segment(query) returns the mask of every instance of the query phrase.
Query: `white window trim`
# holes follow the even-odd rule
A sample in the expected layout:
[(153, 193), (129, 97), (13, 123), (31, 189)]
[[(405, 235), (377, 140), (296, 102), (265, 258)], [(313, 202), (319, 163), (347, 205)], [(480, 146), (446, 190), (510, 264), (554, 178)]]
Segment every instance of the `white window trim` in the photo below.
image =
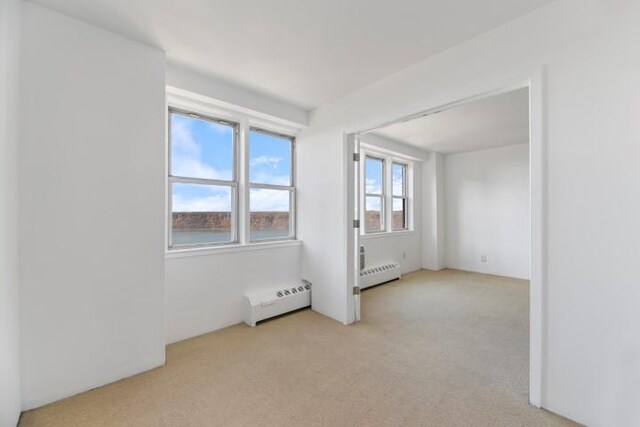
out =
[(283, 241), (255, 242), (252, 243), (216, 246), (202, 247), (196, 247), (181, 249), (166, 251), (165, 258), (169, 259), (190, 257), (197, 256), (215, 255), (229, 253), (234, 253), (252, 251), (257, 251), (293, 247), (298, 247), (302, 245), (302, 241), (298, 240), (287, 240)]
[[(391, 162), (389, 178), (390, 184), (390, 204), (391, 204), (389, 221), (392, 231), (396, 232), (399, 231), (405, 231), (409, 230), (409, 187), (408, 183), (409, 173), (409, 165), (405, 162), (401, 162), (395, 159)], [(396, 199), (405, 200), (404, 213), (404, 221), (405, 227), (397, 229), (393, 228), (393, 203)], [(403, 194), (399, 196), (393, 194), (393, 166), (396, 165), (403, 167)]]
[[(250, 229), (250, 225), (248, 222), (245, 229), (247, 233), (246, 238), (246, 243), (254, 243), (295, 240), (296, 232), (296, 179), (295, 175), (296, 165), (295, 157), (296, 153), (295, 144), (295, 136), (284, 134), (261, 128), (252, 125), (246, 132), (255, 132), (267, 134), (283, 138), (290, 139), (291, 145), (290, 186), (282, 185), (258, 183), (252, 183), (249, 178), (249, 165), (246, 166), (246, 172), (245, 181), (248, 187), (246, 192), (248, 211), (247, 217), (250, 219), (250, 194), (252, 189), (269, 189), (289, 192), (289, 213), (290, 217), (289, 226), (289, 232), (288, 236), (278, 238), (256, 239), (251, 240)], [(250, 139), (248, 136), (245, 141), (245, 148), (247, 154), (250, 150)]]
[[(170, 166), (167, 167), (167, 175), (168, 179), (167, 192), (167, 198), (168, 202), (167, 211), (167, 250), (172, 251), (187, 249), (207, 248), (217, 246), (231, 245), (239, 243), (239, 224), (238, 217), (239, 213), (237, 200), (239, 193), (238, 157), (239, 147), (239, 124), (235, 122), (224, 120), (187, 110), (183, 110), (170, 106), (168, 108), (168, 115), (175, 114), (187, 117), (193, 117), (197, 119), (214, 123), (220, 123), (233, 128), (233, 149), (232, 154), (233, 174), (230, 180), (221, 180), (180, 176), (171, 175)], [(196, 184), (223, 187), (229, 187), (231, 198), (230, 202), (231, 206), (231, 240), (227, 242), (192, 244), (173, 247), (171, 231), (172, 231), (172, 183)], [(169, 141), (166, 155), (168, 159), (167, 165), (171, 165), (171, 142)], [(171, 119), (167, 121), (169, 134), (171, 127)]]
[[(362, 170), (363, 178), (361, 179), (362, 183), (362, 212), (366, 213), (366, 199), (369, 197), (376, 197), (380, 198), (381, 211), (380, 224), (380, 229), (368, 231), (366, 229), (366, 214), (362, 216), (365, 222), (362, 228), (363, 233), (367, 235), (371, 235), (383, 233), (387, 232), (387, 217), (386, 213), (388, 205), (387, 167), (388, 163), (387, 159), (383, 156), (380, 156), (371, 152), (363, 152), (364, 166), (363, 164)], [(366, 165), (369, 158), (373, 160), (379, 161), (382, 163), (381, 178), (381, 194), (369, 193), (366, 192)]]
[[(300, 243), (296, 237), (296, 222), (295, 137), (302, 130), (303, 126), (294, 126), (290, 122), (258, 113), (253, 113), (242, 107), (234, 108), (228, 104), (167, 86), (166, 120), (169, 121), (169, 109), (175, 109), (184, 112), (192, 112), (207, 117), (237, 124), (238, 133), (236, 141), (237, 164), (236, 169), (237, 191), (236, 234), (237, 242), (187, 246), (170, 249), (170, 230), (169, 221), (171, 221), (170, 205), (169, 152), (169, 140), (168, 125), (165, 140), (165, 198), (166, 202), (165, 235), (165, 254), (167, 258), (175, 258), (208, 254), (235, 252), (280, 247), (296, 246)], [(293, 145), (292, 154), (292, 193), (290, 229), (290, 236), (284, 238), (266, 239), (250, 241), (249, 228), (249, 181), (248, 158), (248, 141), (249, 131), (252, 127), (292, 138)]]
[[(366, 194), (365, 191), (365, 172), (366, 166), (365, 164), (367, 156), (382, 160), (384, 161), (383, 182), (384, 206), (382, 222), (384, 226), (382, 231), (366, 231), (366, 224), (360, 228), (361, 238), (370, 239), (388, 236), (398, 236), (412, 234), (414, 233), (414, 162), (400, 154), (386, 151), (378, 151), (373, 147), (361, 146), (361, 157), (364, 163), (360, 169), (360, 193), (362, 196), (360, 202), (360, 210), (363, 214), (364, 219)], [(393, 163), (406, 165), (406, 176), (405, 181), (407, 205), (407, 228), (394, 230), (392, 222), (393, 208), (392, 167)]]

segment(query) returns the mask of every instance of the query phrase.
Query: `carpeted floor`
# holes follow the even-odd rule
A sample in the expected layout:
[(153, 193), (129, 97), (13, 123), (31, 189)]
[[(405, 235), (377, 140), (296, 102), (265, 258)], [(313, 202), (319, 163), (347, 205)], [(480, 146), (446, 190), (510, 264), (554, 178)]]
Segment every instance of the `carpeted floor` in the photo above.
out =
[(569, 421), (528, 405), (528, 285), (526, 281), (447, 270), (439, 272), (422, 271), (407, 275), (401, 280), (363, 291), (363, 321), (356, 325), (346, 326), (308, 310), (263, 323), (256, 328), (239, 325), (168, 346), (166, 366), (23, 414), (20, 426), (426, 426), (539, 426), (572, 425)]

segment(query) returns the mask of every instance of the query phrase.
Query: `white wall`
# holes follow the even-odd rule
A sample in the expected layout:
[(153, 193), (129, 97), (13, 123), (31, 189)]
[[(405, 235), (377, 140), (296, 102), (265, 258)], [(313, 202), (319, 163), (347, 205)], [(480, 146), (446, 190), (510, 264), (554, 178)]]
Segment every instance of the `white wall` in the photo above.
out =
[(422, 219), (423, 187), (422, 164), (429, 157), (428, 153), (411, 146), (406, 145), (375, 134), (363, 134), (361, 138), (361, 144), (369, 146), (365, 149), (379, 149), (399, 157), (411, 157), (407, 160), (412, 161), (413, 174), (410, 204), (412, 227), (410, 231), (404, 232), (361, 235), (360, 244), (365, 247), (366, 261), (367, 267), (390, 261), (400, 262), (402, 274), (422, 269)]
[(19, 31), (21, 4), (20, 0), (0, 0), (0, 7), (0, 427), (16, 426), (20, 411), (19, 346), (19, 320), (18, 249), (18, 173), (17, 169), (18, 157), (18, 93)]
[(298, 235), (304, 242), (302, 254), (302, 275), (313, 283), (312, 300), (312, 308), (320, 313), (344, 323), (349, 323), (352, 307), (345, 304), (348, 299), (346, 260), (347, 254), (347, 244), (345, 237), (348, 230), (353, 230), (348, 225), (346, 185), (347, 151), (344, 132), (332, 130), (327, 133), (305, 130), (297, 137), (297, 175)]
[(295, 125), (308, 125), (309, 119), (309, 114), (306, 110), (238, 86), (218, 80), (209, 76), (204, 76), (196, 72), (172, 63), (168, 63), (166, 80), (167, 85), (214, 99), (219, 103), (230, 105), (236, 110), (240, 107), (251, 111), (252, 115), (261, 114), (283, 120)]
[(632, 325), (640, 324), (637, 248), (640, 241), (640, 143), (637, 138), (640, 133), (640, 53), (636, 41), (640, 39), (640, 3), (634, 0), (562, 0), (530, 14), (321, 107), (312, 114), (311, 125), (299, 143), (315, 155), (304, 175), (325, 177), (309, 187), (322, 192), (324, 204), (315, 231), (309, 231), (306, 243), (317, 251), (309, 262), (318, 285), (313, 293), (323, 298), (323, 312), (340, 320), (351, 320), (352, 299), (349, 295), (344, 241), (347, 231), (347, 195), (345, 133), (369, 128), (421, 111), (483, 93), (524, 84), (543, 67), (544, 173), (543, 199), (545, 216), (544, 233), (544, 337), (542, 406), (584, 424), (630, 426), (640, 424), (640, 335)]
[(22, 141), (20, 152), (20, 234), (22, 390), (23, 408), (28, 409), (164, 364), (164, 169), (165, 105), (164, 56), (161, 52), (29, 3), (24, 3), (21, 103)]
[(420, 234), (416, 231), (409, 233), (405, 233), (364, 236), (360, 241), (361, 245), (365, 247), (366, 261), (366, 267), (370, 267), (391, 261), (396, 261), (400, 263), (401, 271), (404, 274), (416, 271), (422, 268), (422, 247)]
[(235, 252), (183, 256), (171, 254), (166, 261), (166, 303), (167, 343), (174, 342), (242, 322), (246, 306), (245, 293), (299, 284), (301, 280), (301, 248), (299, 243), (293, 243), (289, 246), (273, 248), (248, 248)]
[(445, 245), (445, 226), (446, 222), (444, 192), (444, 156), (439, 153), (431, 153), (428, 161), (423, 164), (423, 200), (421, 212), (423, 225), (422, 242), (422, 267), (429, 270), (440, 270), (446, 268)]
[[(449, 155), (445, 156), (445, 178), (446, 244), (446, 263), (449, 268), (528, 279), (530, 271), (530, 259), (529, 151), (528, 143), (506, 147)], [(483, 255), (487, 257), (485, 263), (480, 260)]]

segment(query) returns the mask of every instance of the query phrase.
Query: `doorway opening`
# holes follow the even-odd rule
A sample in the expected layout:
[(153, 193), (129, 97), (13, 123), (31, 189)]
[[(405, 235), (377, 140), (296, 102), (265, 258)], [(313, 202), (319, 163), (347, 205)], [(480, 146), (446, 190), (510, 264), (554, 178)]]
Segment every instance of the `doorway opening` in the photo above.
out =
[[(439, 270), (444, 267), (529, 279), (528, 298), (529, 402), (539, 408), (542, 402), (543, 332), (543, 218), (543, 154), (542, 75), (536, 75), (523, 84), (458, 100), (347, 134), (346, 138), (349, 157), (355, 159), (347, 167), (349, 182), (348, 213), (355, 226), (348, 234), (348, 261), (350, 306), (353, 321), (366, 320), (367, 312), (361, 309), (362, 271), (375, 261), (369, 241), (384, 242), (382, 233), (407, 232), (433, 238), (433, 244), (422, 242), (423, 253), (420, 268)], [(482, 191), (497, 191), (503, 202), (513, 196), (518, 202), (511, 205), (512, 210), (496, 220), (495, 215), (473, 211), (483, 199)], [(501, 188), (470, 188), (467, 184), (488, 170), (492, 164), (502, 167), (490, 169), (491, 180), (502, 173)], [(504, 212), (504, 206), (492, 206), (489, 199), (497, 195), (485, 194), (484, 208)], [(492, 229), (496, 241), (478, 243), (475, 239), (484, 232), (490, 241)], [(442, 184), (448, 180), (450, 189), (448, 199)], [(446, 247), (442, 242), (453, 240), (459, 245)], [(398, 188), (396, 178), (404, 174), (405, 179)], [(400, 167), (403, 157), (412, 169)], [(421, 158), (420, 151), (429, 153), (426, 161)], [(407, 257), (404, 251), (396, 253), (396, 258)], [(503, 221), (505, 217), (515, 222), (507, 226)], [(431, 198), (428, 203), (414, 192)], [(515, 172), (517, 184), (508, 180)], [(446, 163), (450, 166), (449, 175), (443, 170)], [(517, 237), (505, 230), (518, 230)], [(498, 245), (491, 250), (485, 247), (493, 244)], [(400, 223), (407, 229), (396, 230)], [(451, 196), (453, 190), (464, 193)], [(450, 214), (455, 217), (446, 226)], [(486, 225), (486, 220), (499, 222)], [(430, 223), (429, 215), (436, 216)]]

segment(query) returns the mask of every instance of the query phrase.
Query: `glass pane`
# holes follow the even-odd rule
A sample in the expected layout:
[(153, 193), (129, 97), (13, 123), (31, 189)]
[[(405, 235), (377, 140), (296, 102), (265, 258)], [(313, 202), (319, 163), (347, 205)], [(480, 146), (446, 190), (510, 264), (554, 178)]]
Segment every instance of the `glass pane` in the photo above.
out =
[(402, 198), (394, 198), (392, 206), (392, 225), (394, 230), (399, 230), (408, 228), (407, 227), (406, 203), (406, 199)]
[(171, 160), (170, 174), (174, 176), (193, 178), (224, 180), (233, 180), (234, 174), (234, 130), (232, 126), (175, 113), (171, 113)]
[(249, 138), (249, 180), (253, 183), (291, 186), (292, 154), (292, 143), (291, 139), (286, 138), (255, 131), (250, 131)]
[(394, 196), (404, 196), (405, 194), (406, 166), (404, 165), (394, 163), (392, 166), (392, 191)]
[(383, 188), (383, 160), (367, 157), (365, 163), (365, 192), (369, 194), (382, 194)]
[(195, 184), (172, 183), (172, 246), (214, 243), (232, 242), (232, 187)]
[(250, 240), (272, 239), (277, 238), (289, 237), (290, 233), (290, 191), (286, 190), (262, 189), (250, 189)]
[(382, 197), (376, 196), (367, 196), (365, 204), (365, 231), (369, 232), (372, 231), (381, 231), (383, 226), (382, 221), (382, 216), (383, 208)]

